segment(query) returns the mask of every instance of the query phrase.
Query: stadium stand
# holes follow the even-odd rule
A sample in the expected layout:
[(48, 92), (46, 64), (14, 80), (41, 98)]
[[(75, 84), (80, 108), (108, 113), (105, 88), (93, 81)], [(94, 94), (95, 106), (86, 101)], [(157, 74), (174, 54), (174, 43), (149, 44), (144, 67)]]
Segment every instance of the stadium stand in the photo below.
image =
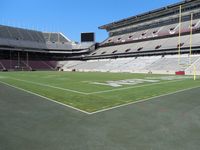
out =
[(82, 45), (71, 41), (65, 36), (61, 33), (44, 33), (40, 31), (31, 30), (12, 27), (0, 25), (0, 70), (54, 70), (58, 67), (56, 65), (58, 60), (63, 60), (69, 57), (79, 56), (81, 54), (88, 54), (91, 49), (92, 44), (88, 45), (86, 44)]
[(29, 30), (24, 29), (16, 28), (5, 26), (0, 25), (0, 44), (1, 48), (2, 46), (23, 48), (46, 49), (46, 46), (44, 38), (42, 32)]
[(43, 35), (46, 41), (48, 42), (52, 42), (53, 43), (57, 42), (60, 43), (58, 42), (63, 43), (70, 42), (70, 40), (61, 33), (53, 33), (47, 32), (49, 33), (43, 33)]
[(200, 66), (200, 57), (198, 57), (194, 63), (192, 63), (194, 64), (190, 66), (185, 70), (186, 74), (193, 74), (194, 68), (193, 69), (194, 65), (197, 69), (196, 72), (196, 74), (200, 75), (200, 68), (199, 70)]
[(176, 55), (169, 55), (164, 57), (160, 56), (149, 56), (134, 58), (135, 57), (129, 58), (108, 59), (91, 60), (85, 61), (72, 61), (64, 62), (63, 67), (64, 71), (72, 71), (72, 70), (88, 72), (96, 71), (103, 72), (120, 72), (141, 73), (145, 73), (166, 74), (173, 74), (177, 71), (181, 71), (179, 70), (186, 71), (189, 75), (189, 73), (193, 73), (193, 68), (190, 68), (195, 64), (197, 65), (195, 66), (200, 66), (200, 55), (195, 55), (190, 58), (187, 54), (181, 56), (181, 63), (185, 65), (181, 67), (178, 63), (178, 56)]
[(22, 62), (20, 62), (16, 60), (0, 60), (0, 62), (2, 65), (5, 71), (6, 70), (28, 70), (30, 69), (26, 66), (27, 65)]
[[(181, 47), (183, 53), (189, 53), (190, 41), (190, 32), (192, 27), (193, 37), (192, 36), (193, 41), (192, 45), (193, 47), (193, 51), (198, 53), (199, 42), (200, 20), (200, 2), (197, 0), (189, 0), (182, 2), (159, 9), (146, 13), (125, 19), (115, 22), (99, 27), (101, 29), (106, 29), (109, 33), (110, 37), (101, 43), (99, 48), (88, 56), (87, 59), (111, 58), (122, 57), (144, 56), (155, 55), (177, 54), (177, 50), (179, 46), (179, 30), (181, 34), (180, 48)], [(179, 21), (180, 17), (179, 11), (180, 5), (182, 6), (181, 23)], [(191, 14), (193, 15), (192, 20), (192, 26), (191, 25)]]
[[(90, 71), (129, 72), (135, 72), (173, 74), (177, 71), (183, 70), (190, 74), (193, 72), (192, 65), (196, 65), (198, 67), (199, 58), (200, 38), (200, 1), (196, 0), (188, 0), (182, 2), (149, 12), (115, 22), (99, 27), (101, 29), (105, 29), (109, 32), (109, 36), (106, 40), (99, 44), (98, 48), (90, 54), (85, 56), (86, 61), (82, 61), (76, 62), (76, 65), (68, 66), (69, 62), (62, 66), (64, 70)], [(179, 8), (180, 4), (182, 6), (181, 23), (179, 21), (180, 12)], [(192, 46), (192, 56), (188, 56), (190, 52)], [(181, 59), (178, 53), (179, 47), (180, 49)], [(191, 22), (191, 17), (192, 19), (192, 25)]]
[[(181, 2), (155, 10), (135, 16), (107, 24), (98, 28), (103, 29), (109, 33), (109, 37), (104, 41), (100, 43), (81, 43), (79, 44), (70, 40), (60, 32), (50, 33), (52, 32), (43, 32), (4, 26), (0, 25), (0, 70), (53, 70), (57, 69), (67, 71), (91, 71), (114, 72), (154, 73), (173, 74), (177, 71), (184, 71), (188, 74), (192, 74), (192, 65), (200, 66), (200, 12), (200, 0), (186, 0)], [(180, 20), (180, 4), (181, 6), (181, 23)], [(192, 49), (192, 56), (189, 55), (191, 51)]]
[(25, 62), (27, 61), (10, 60), (0, 60), (0, 70), (4, 71), (8, 70), (23, 71), (34, 71), (38, 70), (37, 71), (41, 70), (45, 71), (46, 70), (55, 70), (57, 65), (57, 62), (55, 61), (31, 61)]
[(43, 35), (45, 39), (47, 47), (50, 50), (72, 50), (72, 44), (70, 40), (61, 33), (52, 33), (48, 32), (50, 33), (43, 33)]
[(5, 71), (6, 69), (0, 61), (0, 71)]
[(56, 62), (50, 61), (28, 61), (30, 62), (26, 63), (28, 67), (29, 66), (31, 70), (55, 70), (56, 66)]
[[(72, 46), (76, 45), (78, 44), (76, 44), (68, 39), (68, 38), (61, 33), (45, 33), (38, 31), (24, 29), (6, 26), (0, 25), (0, 48), (8, 47), (13, 48), (23, 48), (28, 50), (32, 49), (30, 50), (48, 51), (55, 50), (59, 53), (60, 52), (73, 53), (73, 51)], [(84, 49), (88, 49), (90, 47), (84, 47)], [(82, 49), (81, 49), (79, 50), (84, 50)]]
[[(148, 39), (158, 37), (162, 37), (171, 35), (178, 34), (179, 30), (179, 23), (178, 23), (170, 25), (164, 26), (163, 26), (151, 29), (147, 29), (140, 31), (138, 31), (122, 35), (117, 36), (113, 36), (109, 38), (100, 45), (106, 45), (110, 43), (114, 44), (115, 43), (123, 43), (128, 42), (135, 41), (143, 39)], [(187, 22), (183, 22), (181, 26), (182, 26), (181, 29), (182, 33), (186, 33), (190, 31), (190, 21), (185, 21)], [(200, 19), (195, 19), (197, 20), (193, 20), (193, 30), (198, 30), (200, 27)]]

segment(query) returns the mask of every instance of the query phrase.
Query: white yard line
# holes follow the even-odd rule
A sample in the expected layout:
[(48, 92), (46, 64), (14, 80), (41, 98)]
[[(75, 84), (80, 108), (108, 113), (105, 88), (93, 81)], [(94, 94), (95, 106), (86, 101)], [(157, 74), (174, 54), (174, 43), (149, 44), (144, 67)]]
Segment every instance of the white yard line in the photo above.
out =
[(185, 80), (176, 80), (163, 82), (148, 84), (136, 86), (132, 86), (121, 88), (114, 89), (101, 91), (93, 92), (88, 92), (90, 93), (84, 92), (82, 92), (78, 91), (65, 88), (63, 88), (59, 87), (46, 84), (43, 84), (30, 81), (20, 79), (16, 78), (11, 78), (10, 76), (10, 79), (16, 80), (24, 82), (33, 84), (43, 86), (52, 88), (61, 90), (71, 92), (80, 94), (85, 95), (99, 94), (103, 93), (107, 93), (112, 92), (125, 90), (137, 88), (142, 87), (146, 87), (154, 85), (158, 85), (163, 84), (176, 82), (183, 81)]
[(42, 98), (55, 103), (61, 105), (72, 109), (86, 114), (88, 115), (92, 114), (88, 112), (74, 107), (63, 103), (57, 101), (46, 97), (38, 94), (30, 91), (28, 90), (23, 89), (12, 85), (2, 81), (0, 81), (0, 83), (2, 83), (3, 84), (11, 87), (22, 91), (28, 93)]
[(124, 90), (137, 88), (142, 87), (146, 87), (154, 85), (158, 85), (163, 84), (176, 82), (183, 81), (185, 80), (172, 80), (174, 81), (169, 81), (156, 83), (141, 85), (137, 86), (133, 86), (121, 88), (108, 90), (95, 92), (88, 93), (89, 95), (94, 94), (98, 94), (111, 92)]
[(150, 98), (144, 99), (137, 101), (124, 104), (108, 108), (97, 111), (90, 113), (90, 115), (99, 113), (108, 111), (112, 110), (126, 106), (133, 104), (135, 104), (143, 102), (150, 100), (152, 100), (156, 98), (160, 98), (166, 96), (172, 95), (183, 92), (191, 90), (198, 88), (200, 88), (200, 86), (196, 86), (196, 87), (189, 88), (181, 90), (175, 91), (177, 92), (172, 92), (170, 93), (157, 96), (152, 97)]
[(75, 93), (86, 95), (88, 95), (88, 93), (78, 91), (64, 88), (53, 86), (51, 85), (38, 83), (30, 81), (20, 79), (14, 78), (9, 78), (11, 79), (24, 82), (33, 84), (43, 86), (52, 88), (61, 90)]
[(135, 104), (143, 102), (157, 98), (158, 98), (171, 95), (178, 93), (185, 92), (183, 91), (188, 91), (193, 89), (200, 88), (200, 86), (198, 86), (194, 87), (181, 90), (174, 92), (169, 93), (157, 96), (156, 96), (149, 98), (137, 101), (124, 104), (108, 108), (93, 112), (90, 112), (92, 113), (79, 109), (74, 107), (63, 103), (57, 101), (38, 94), (24, 89), (17, 87), (2, 81), (0, 81), (0, 83), (2, 83), (3, 84), (19, 90), (23, 91), (36, 96), (43, 98), (52, 102), (56, 103), (60, 105), (65, 106), (72, 109), (83, 113), (89, 115), (91, 115), (99, 113), (108, 111), (112, 110), (126, 106), (133, 104)]

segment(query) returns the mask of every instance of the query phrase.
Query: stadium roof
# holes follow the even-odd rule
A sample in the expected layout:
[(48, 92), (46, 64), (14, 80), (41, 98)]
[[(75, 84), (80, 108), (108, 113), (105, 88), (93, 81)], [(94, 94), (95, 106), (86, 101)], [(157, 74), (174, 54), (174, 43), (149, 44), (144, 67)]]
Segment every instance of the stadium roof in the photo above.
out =
[(186, 0), (184, 1), (170, 5), (154, 10), (134, 16), (124, 19), (114, 22), (104, 25), (99, 27), (99, 29), (104, 29), (109, 30), (113, 28), (117, 28), (125, 25), (139, 21), (145, 18), (145, 17), (152, 16), (156, 14), (160, 14), (164, 12), (166, 10), (172, 9), (174, 8), (178, 8), (178, 6), (186, 4), (187, 5), (192, 4), (190, 3), (200, 2), (199, 0)]

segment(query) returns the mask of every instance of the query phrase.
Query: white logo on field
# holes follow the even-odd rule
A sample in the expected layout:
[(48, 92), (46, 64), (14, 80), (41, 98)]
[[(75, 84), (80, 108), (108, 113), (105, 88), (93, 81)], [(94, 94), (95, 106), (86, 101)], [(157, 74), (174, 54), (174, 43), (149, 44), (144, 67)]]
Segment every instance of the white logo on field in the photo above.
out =
[(143, 79), (130, 79), (124, 80), (114, 81), (98, 82), (89, 82), (90, 84), (101, 85), (115, 87), (120, 87), (126, 85), (135, 85), (145, 83), (154, 83), (162, 81), (169, 81), (173, 80), (188, 79), (192, 77), (190, 76), (160, 76), (156, 77), (147, 77)]
[(126, 80), (112, 81), (106, 81), (105, 83), (99, 82), (90, 82), (91, 84), (102, 85), (114, 87), (120, 87), (124, 85), (135, 85), (147, 82), (150, 83), (160, 82), (158, 81), (160, 80), (154, 80), (140, 79), (128, 79)]

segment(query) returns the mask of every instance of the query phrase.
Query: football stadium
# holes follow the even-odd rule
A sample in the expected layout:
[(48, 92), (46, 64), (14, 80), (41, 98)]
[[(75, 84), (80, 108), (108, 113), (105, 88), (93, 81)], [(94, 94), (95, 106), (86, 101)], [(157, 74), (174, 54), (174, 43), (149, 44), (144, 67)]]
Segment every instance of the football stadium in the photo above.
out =
[(96, 42), (94, 32), (81, 33), (81, 43), (74, 42), (61, 32), (46, 32), (4, 25), (0, 25), (0, 150), (198, 150), (200, 146), (200, 48), (200, 0), (186, 0), (171, 5), (100, 26), (99, 29), (106, 30), (109, 36), (102, 42)]

